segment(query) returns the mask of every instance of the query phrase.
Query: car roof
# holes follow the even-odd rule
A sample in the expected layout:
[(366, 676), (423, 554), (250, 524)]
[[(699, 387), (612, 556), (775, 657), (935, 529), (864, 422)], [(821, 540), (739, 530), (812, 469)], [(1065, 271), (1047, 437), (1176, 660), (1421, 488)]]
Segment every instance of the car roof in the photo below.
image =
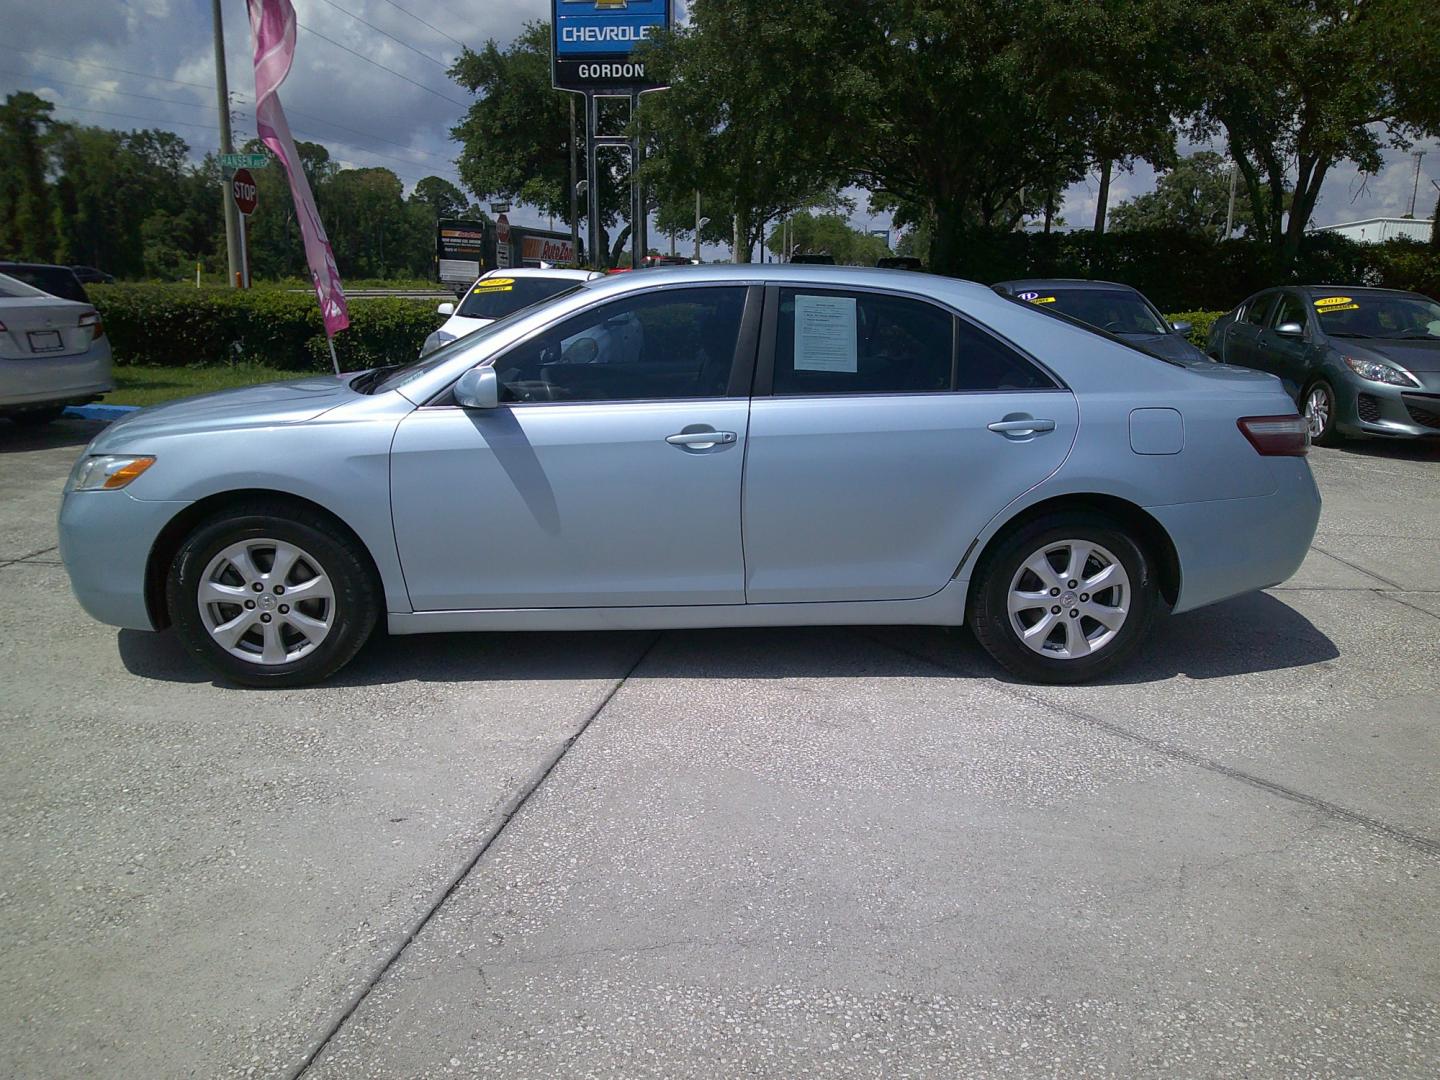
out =
[(527, 277), (556, 278), (583, 281), (597, 277), (597, 272), (577, 269), (558, 268), (518, 267), (512, 268), (496, 269), (483, 274), (479, 280), (497, 276), (510, 277)]
[(994, 287), (1007, 289), (1042, 290), (1070, 289), (1075, 290), (1124, 290), (1139, 293), (1137, 289), (1125, 284), (1100, 280), (1059, 278), (1036, 278), (1032, 279), (1018, 279), (996, 282)]
[(685, 283), (707, 284), (712, 283), (802, 285), (836, 288), (874, 288), (940, 298), (948, 294), (996, 297), (991, 289), (973, 281), (902, 269), (814, 264), (771, 263), (715, 264), (657, 267), (638, 274), (631, 273), (607, 275), (585, 283), (586, 290), (618, 293)]
[[(1310, 293), (1347, 293), (1361, 295), (1399, 296), (1418, 297), (1423, 295), (1410, 290), (1389, 289), (1371, 286), (1341, 285), (1299, 285), (1293, 287)], [(1284, 288), (1288, 286), (1278, 286), (1275, 288)]]

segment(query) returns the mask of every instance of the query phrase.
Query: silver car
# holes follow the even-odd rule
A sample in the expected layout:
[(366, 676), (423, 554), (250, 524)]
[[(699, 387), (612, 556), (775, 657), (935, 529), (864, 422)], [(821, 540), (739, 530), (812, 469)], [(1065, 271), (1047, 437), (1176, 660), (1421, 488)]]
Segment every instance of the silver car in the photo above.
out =
[[(491, 324), (409, 366), (224, 392), (143, 410), (101, 432), (74, 467), (60, 513), (61, 552), (80, 603), (101, 622), (147, 630), (173, 627), (194, 656), (230, 682), (286, 686), (324, 678), (349, 661), (383, 617), (391, 633), (878, 623), (969, 625), (1002, 665), (1026, 679), (1069, 683), (1110, 672), (1142, 643), (1156, 613), (1191, 609), (1284, 580), (1300, 565), (1316, 526), (1321, 502), (1306, 461), (1307, 429), (1275, 377), (1217, 364), (1162, 361), (1100, 331), (967, 282), (892, 270), (755, 265), (681, 268), (596, 280)], [(583, 343), (634, 324), (603, 362)]]
[(59, 298), (5, 274), (0, 274), (0, 415), (21, 424), (43, 424), (60, 415), (66, 405), (91, 401), (112, 388), (110, 346), (96, 309), (88, 303)]

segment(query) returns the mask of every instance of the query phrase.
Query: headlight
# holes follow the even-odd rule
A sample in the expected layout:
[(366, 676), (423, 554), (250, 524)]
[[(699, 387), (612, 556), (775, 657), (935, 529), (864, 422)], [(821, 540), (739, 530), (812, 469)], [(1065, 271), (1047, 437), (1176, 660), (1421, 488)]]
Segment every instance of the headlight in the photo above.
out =
[(72, 472), (70, 486), (74, 491), (115, 490), (122, 489), (145, 472), (156, 460), (152, 456), (95, 455), (82, 458)]
[(1376, 361), (1346, 356), (1344, 359), (1347, 366), (1359, 376), (1370, 381), (1394, 385), (1420, 387), (1420, 382), (1404, 370)]

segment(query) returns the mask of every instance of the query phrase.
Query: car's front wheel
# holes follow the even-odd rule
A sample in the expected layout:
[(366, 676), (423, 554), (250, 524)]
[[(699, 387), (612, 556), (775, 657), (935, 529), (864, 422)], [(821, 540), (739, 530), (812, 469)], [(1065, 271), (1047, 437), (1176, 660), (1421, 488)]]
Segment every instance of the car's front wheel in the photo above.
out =
[(296, 508), (260, 505), (237, 508), (201, 524), (183, 543), (173, 561), (167, 581), (167, 602), (171, 621), (184, 645), (195, 657), (226, 680), (243, 685), (279, 687), (302, 685), (327, 678), (351, 659), (368, 638), (378, 618), (378, 596), (366, 556), (356, 544), (319, 515)]
[(1326, 380), (1318, 379), (1306, 389), (1302, 403), (1302, 410), (1308, 424), (1312, 443), (1323, 446), (1335, 446), (1340, 439), (1336, 426), (1336, 398), (1334, 390)]
[(968, 620), (979, 643), (1005, 668), (1025, 680), (1048, 683), (1077, 683), (1096, 678), (1121, 665), (1141, 643), (1160, 601), (1152, 560), (1142, 543), (1117, 523), (1099, 515), (1075, 512), (1033, 522), (1005, 537), (984, 557), (971, 587)]

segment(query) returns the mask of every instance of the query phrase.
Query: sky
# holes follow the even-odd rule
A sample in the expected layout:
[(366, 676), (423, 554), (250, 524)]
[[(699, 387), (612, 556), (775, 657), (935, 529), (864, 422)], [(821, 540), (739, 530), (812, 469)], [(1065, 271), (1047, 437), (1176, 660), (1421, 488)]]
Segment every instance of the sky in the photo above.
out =
[[(279, 93), (297, 137), (325, 143), (341, 165), (391, 167), (409, 186), (431, 173), (458, 182), (449, 131), (464, 114), (469, 95), (444, 75), (462, 43), (478, 48), (491, 38), (507, 44), (528, 20), (549, 18), (550, 0), (293, 0), (300, 24), (296, 65)], [(219, 145), (210, 0), (0, 0), (0, 95), (25, 88), (53, 101), (60, 119), (116, 128), (163, 127), (184, 136), (198, 158)], [(1313, 219), (1318, 225), (1408, 212), (1415, 175), (1410, 153), (1390, 151), (1383, 171), (1366, 179), (1351, 166), (1338, 166), (1327, 180)], [(243, 0), (223, 0), (228, 73), (236, 144), (254, 135), (250, 32)], [(1068, 188), (1061, 214), (1068, 227), (1091, 226), (1097, 187), (1094, 177)], [(1416, 215), (1428, 218), (1437, 197), (1430, 180), (1440, 181), (1440, 142), (1430, 142), (1422, 165)], [(1130, 173), (1118, 173), (1112, 181), (1111, 205), (1153, 188), (1155, 174), (1143, 163)], [(863, 192), (851, 221), (859, 228), (885, 228), (888, 217), (868, 214)], [(509, 217), (520, 224), (544, 225), (536, 215), (519, 206)], [(705, 249), (706, 258), (723, 257), (723, 249)]]

